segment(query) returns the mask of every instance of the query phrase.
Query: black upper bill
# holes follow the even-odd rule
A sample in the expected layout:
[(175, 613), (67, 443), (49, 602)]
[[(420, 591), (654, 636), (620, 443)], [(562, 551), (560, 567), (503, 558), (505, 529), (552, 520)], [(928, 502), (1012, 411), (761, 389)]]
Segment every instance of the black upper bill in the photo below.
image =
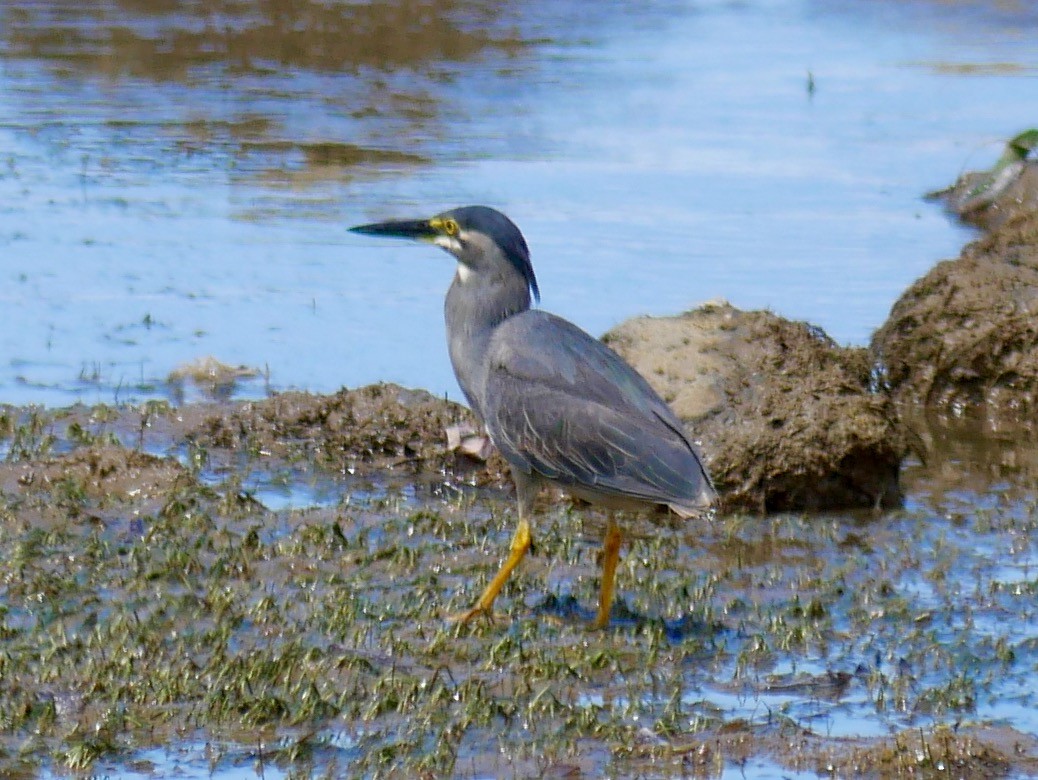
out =
[(356, 226), (349, 228), (351, 232), (368, 235), (418, 239), (434, 237), (437, 233), (428, 220), (395, 220)]

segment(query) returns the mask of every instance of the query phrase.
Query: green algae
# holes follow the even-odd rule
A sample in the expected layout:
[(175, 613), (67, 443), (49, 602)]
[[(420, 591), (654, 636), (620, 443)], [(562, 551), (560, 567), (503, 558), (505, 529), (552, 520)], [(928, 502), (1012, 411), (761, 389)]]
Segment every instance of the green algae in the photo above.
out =
[[(924, 506), (888, 514), (728, 516), (686, 524), (649, 517), (634, 519), (619, 571), (619, 599), (609, 631), (591, 631), (603, 515), (551, 503), (535, 525), (535, 551), (503, 590), (496, 619), (460, 626), (445, 619), (476, 599), (506, 548), (514, 516), (511, 499), (496, 489), (412, 492), (411, 469), (389, 450), (382, 454), (406, 480), (385, 479), (375, 492), (360, 471), (339, 476), (343, 500), (335, 505), (270, 512), (242, 487), (248, 473), (263, 467), (290, 481), (309, 451), (312, 469), (328, 468), (323, 448), (300, 441), (281, 459), (270, 454), (277, 424), (233, 458), (211, 441), (186, 442), (198, 425), (198, 410), (153, 405), (145, 409), (81, 408), (53, 411), (5, 409), (0, 419), (7, 455), (0, 476), (0, 767), (5, 773), (90, 772), (95, 766), (127, 766), (148, 749), (200, 740), (304, 776), (539, 776), (569, 772), (595, 776), (710, 776), (747, 760), (767, 759), (793, 771), (940, 776), (939, 765), (1006, 776), (1036, 768), (1026, 690), (1038, 659), (1034, 620), (1036, 509), (1031, 499), (936, 513)], [(1015, 747), (990, 735), (996, 721), (1016, 737)], [(366, 477), (392, 476), (379, 461)], [(397, 430), (393, 440), (404, 448), (412, 438)]]

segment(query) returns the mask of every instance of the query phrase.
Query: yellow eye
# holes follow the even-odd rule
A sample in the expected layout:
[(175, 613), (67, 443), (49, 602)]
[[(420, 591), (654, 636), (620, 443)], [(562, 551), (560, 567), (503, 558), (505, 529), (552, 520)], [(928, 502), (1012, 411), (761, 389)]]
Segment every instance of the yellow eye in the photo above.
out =
[(447, 219), (443, 221), (442, 228), (447, 236), (456, 236), (459, 231), (459, 227), (456, 221), (452, 219)]

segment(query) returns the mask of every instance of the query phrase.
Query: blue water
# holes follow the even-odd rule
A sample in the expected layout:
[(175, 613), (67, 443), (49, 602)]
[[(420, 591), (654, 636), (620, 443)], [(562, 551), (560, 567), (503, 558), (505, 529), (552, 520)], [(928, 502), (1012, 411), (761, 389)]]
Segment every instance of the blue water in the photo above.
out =
[[(329, 72), (297, 68), (239, 78), (217, 63), (176, 79), (148, 77), (104, 65), (105, 45), (83, 48), (92, 67), (62, 67), (60, 59), (37, 56), (0, 32), (0, 299), (7, 316), (0, 337), (0, 403), (126, 402), (168, 393), (163, 381), (172, 369), (205, 356), (268, 373), (270, 386), (321, 392), (387, 379), (460, 399), (443, 344), (441, 305), (453, 263), (437, 250), (349, 235), (346, 226), (375, 218), (429, 214), (460, 203), (484, 202), (506, 210), (526, 233), (541, 282), (544, 304), (597, 334), (636, 314), (674, 314), (714, 297), (816, 323), (842, 343), (865, 344), (903, 288), (941, 258), (955, 255), (970, 235), (920, 195), (950, 183), (962, 170), (991, 164), (1005, 139), (1032, 124), (1038, 49), (1032, 45), (1036, 11), (1001, 12), (984, 3), (756, 1), (609, 6), (589, 21), (576, 6), (518, 7), (503, 22), (523, 44), (516, 52), (489, 49), (473, 59), (378, 71)], [(244, 118), (269, 119), (275, 139), (342, 142), (417, 155), (425, 164), (377, 160), (346, 166), (302, 165), (296, 157), (252, 153), (219, 125)], [(399, 92), (426, 96), (414, 111), (371, 112)], [(0, 31), (12, 20), (17, 1), (0, 10)], [(265, 381), (243, 386), (245, 395), (265, 392)], [(151, 31), (155, 19), (127, 20)]]

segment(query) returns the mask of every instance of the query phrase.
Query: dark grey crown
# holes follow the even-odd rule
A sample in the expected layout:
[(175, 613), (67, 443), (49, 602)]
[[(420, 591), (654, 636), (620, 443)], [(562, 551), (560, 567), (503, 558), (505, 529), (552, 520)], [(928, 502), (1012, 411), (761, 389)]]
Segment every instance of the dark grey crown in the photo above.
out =
[(507, 216), (490, 207), (476, 205), (456, 208), (441, 215), (455, 219), (463, 230), (475, 230), (492, 238), (515, 268), (520, 272), (527, 282), (535, 300), (539, 301), (539, 290), (526, 241), (518, 228)]

